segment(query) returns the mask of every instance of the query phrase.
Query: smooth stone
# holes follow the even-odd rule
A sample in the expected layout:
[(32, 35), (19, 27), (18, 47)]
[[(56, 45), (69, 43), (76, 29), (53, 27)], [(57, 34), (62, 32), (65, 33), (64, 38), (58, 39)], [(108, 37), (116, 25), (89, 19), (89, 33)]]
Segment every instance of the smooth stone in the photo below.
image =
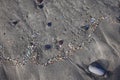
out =
[(49, 44), (46, 44), (45, 46), (45, 50), (48, 50), (52, 48), (53, 47)]
[(93, 74), (100, 76), (104, 76), (106, 72), (106, 71), (100, 64), (96, 63), (93, 63), (88, 66), (88, 69), (91, 73), (95, 73)]

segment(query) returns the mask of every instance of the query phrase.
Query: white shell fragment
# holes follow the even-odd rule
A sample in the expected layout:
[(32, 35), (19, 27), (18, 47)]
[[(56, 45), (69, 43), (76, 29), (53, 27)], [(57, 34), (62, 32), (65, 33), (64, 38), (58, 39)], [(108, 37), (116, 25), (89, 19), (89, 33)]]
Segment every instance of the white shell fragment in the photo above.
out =
[(88, 69), (90, 72), (95, 74), (96, 75), (100, 76), (104, 76), (106, 72), (107, 71), (103, 68), (102, 67), (101, 65), (95, 64), (97, 65), (90, 64), (88, 67)]

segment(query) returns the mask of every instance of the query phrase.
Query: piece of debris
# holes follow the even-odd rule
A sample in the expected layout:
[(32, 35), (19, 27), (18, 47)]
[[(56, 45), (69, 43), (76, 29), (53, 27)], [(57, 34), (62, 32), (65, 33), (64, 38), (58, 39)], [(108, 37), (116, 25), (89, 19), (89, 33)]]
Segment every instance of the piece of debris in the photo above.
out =
[(45, 50), (48, 50), (52, 48), (53, 47), (49, 44), (47, 44), (44, 46)]
[(89, 25), (86, 25), (81, 27), (82, 28), (86, 31), (88, 30), (90, 26)]
[(49, 27), (52, 26), (52, 22), (48, 22), (47, 24)]
[(88, 67), (89, 72), (94, 74), (98, 76), (101, 76), (106, 77), (107, 75), (107, 70), (104, 69), (103, 66), (96, 62), (92, 62), (94, 63), (91, 63)]

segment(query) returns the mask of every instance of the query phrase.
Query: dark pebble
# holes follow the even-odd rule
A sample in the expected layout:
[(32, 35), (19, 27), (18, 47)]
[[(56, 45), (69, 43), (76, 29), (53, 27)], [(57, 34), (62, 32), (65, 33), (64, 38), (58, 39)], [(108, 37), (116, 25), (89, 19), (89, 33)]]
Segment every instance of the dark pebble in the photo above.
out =
[(38, 6), (41, 10), (44, 6), (43, 4), (39, 4)]
[(12, 21), (11, 22), (12, 25), (18, 25), (16, 24), (20, 21), (16, 20), (14, 20)]
[(64, 41), (63, 40), (59, 40), (61, 41), (58, 41), (59, 45), (62, 45)]
[(35, 44), (32, 42), (30, 42), (30, 45), (33, 46)]
[(82, 28), (86, 31), (89, 29), (89, 25), (86, 25), (81, 27)]
[(52, 26), (52, 22), (48, 22), (47, 24), (48, 26)]
[(47, 44), (44, 46), (46, 51), (47, 50), (48, 50), (52, 48), (53, 47), (49, 44)]

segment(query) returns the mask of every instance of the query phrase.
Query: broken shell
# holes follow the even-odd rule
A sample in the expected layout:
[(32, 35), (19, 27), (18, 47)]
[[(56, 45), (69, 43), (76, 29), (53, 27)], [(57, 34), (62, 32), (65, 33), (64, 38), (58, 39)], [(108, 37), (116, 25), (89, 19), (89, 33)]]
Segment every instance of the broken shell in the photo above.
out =
[(105, 75), (107, 71), (99, 64), (96, 62), (91, 63), (88, 67), (88, 70), (92, 73), (99, 76), (104, 76)]

